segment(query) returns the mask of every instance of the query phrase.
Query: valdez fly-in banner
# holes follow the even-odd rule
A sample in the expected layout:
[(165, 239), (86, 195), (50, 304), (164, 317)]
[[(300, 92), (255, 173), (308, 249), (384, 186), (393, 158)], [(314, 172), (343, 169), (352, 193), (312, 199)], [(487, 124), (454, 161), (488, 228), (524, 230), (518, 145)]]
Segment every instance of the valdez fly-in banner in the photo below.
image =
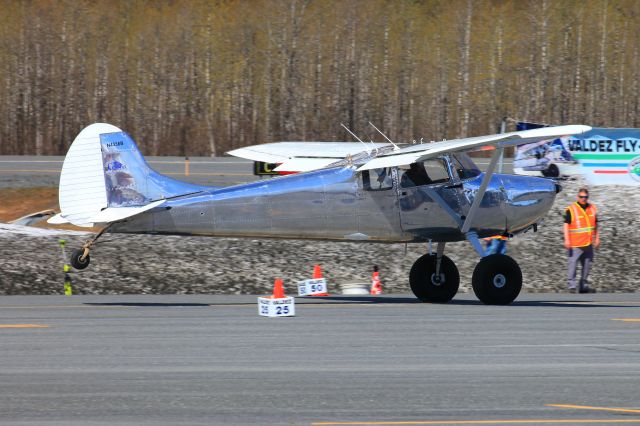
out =
[[(578, 175), (583, 175), (591, 185), (629, 185), (640, 186), (640, 128), (594, 128), (584, 134), (518, 146), (515, 153), (514, 162), (514, 173), (521, 174), (541, 175), (552, 177)], [(535, 123), (517, 122), (517, 130), (523, 130), (547, 126)]]

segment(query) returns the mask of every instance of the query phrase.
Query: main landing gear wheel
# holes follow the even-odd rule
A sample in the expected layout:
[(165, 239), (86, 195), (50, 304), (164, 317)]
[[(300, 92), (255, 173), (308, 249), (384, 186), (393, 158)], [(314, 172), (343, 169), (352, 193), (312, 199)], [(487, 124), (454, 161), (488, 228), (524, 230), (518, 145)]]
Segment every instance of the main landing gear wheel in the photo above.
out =
[(459, 287), (459, 272), (454, 262), (448, 257), (443, 255), (441, 259), (440, 272), (438, 276), (436, 274), (436, 263), (437, 257), (433, 254), (428, 254), (419, 258), (413, 265), (410, 272), (409, 278), (411, 290), (417, 298), (424, 302), (443, 303), (449, 302), (453, 298), (457, 292)]
[(554, 164), (550, 164), (548, 168), (542, 171), (543, 176), (548, 177), (556, 178), (560, 176), (560, 174), (558, 166)]
[(472, 277), (472, 285), (474, 292), (480, 301), (486, 304), (497, 305), (506, 305), (511, 303), (520, 293), (522, 286), (522, 274), (517, 262), (507, 255), (494, 254), (482, 258), (475, 268)]
[(75, 250), (71, 253), (70, 262), (71, 266), (78, 270), (82, 270), (88, 267), (90, 262), (90, 258), (89, 254), (83, 257), (85, 251), (83, 247), (80, 249)]

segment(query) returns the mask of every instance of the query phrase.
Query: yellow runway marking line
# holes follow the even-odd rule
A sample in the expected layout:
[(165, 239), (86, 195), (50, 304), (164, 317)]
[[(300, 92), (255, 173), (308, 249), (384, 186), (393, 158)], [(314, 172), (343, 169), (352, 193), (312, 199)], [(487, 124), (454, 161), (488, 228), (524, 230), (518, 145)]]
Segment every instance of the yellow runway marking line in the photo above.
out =
[[(48, 170), (44, 169), (40, 170), (31, 170), (20, 169), (16, 170), (0, 170), (0, 173), (53, 173), (60, 174), (62, 170)], [(218, 173), (196, 172), (191, 172), (190, 175), (213, 176), (217, 176), (221, 177), (228, 176), (254, 176), (253, 174), (245, 173)], [(164, 172), (163, 175), (169, 175), (184, 176), (184, 172)]]
[(629, 322), (640, 322), (640, 318), (612, 318), (612, 320), (616, 321)]
[(640, 409), (615, 408), (613, 407), (601, 407), (589, 406), (566, 404), (547, 404), (547, 406), (560, 408), (575, 409), (587, 410), (602, 411), (612, 412), (627, 413), (631, 413), (640, 414)]
[(579, 301), (541, 301), (541, 303), (567, 304), (570, 305), (578, 304), (585, 305), (623, 305), (636, 306), (640, 303), (636, 301), (617, 301), (613, 300), (593, 301)]
[[(189, 160), (191, 165), (215, 165), (224, 164), (245, 165), (249, 163), (245, 162), (223, 161), (199, 161)], [(164, 161), (160, 160), (158, 161), (153, 160), (149, 160), (148, 163), (151, 164), (184, 164), (185, 162), (184, 160), (178, 161)]]
[(13, 163), (11, 164), (20, 163), (63, 163), (63, 160), (0, 160), (0, 163)]
[(22, 305), (24, 306), (17, 305), (12, 306), (0, 306), (0, 309), (32, 309), (51, 308), (55, 309), (66, 308), (90, 308), (95, 306), (73, 305)]
[(58, 170), (28, 170), (20, 169), (18, 170), (0, 170), (0, 172), (5, 173), (58, 173), (58, 174), (62, 171)]
[[(219, 177), (226, 176), (254, 176), (253, 174), (243, 173), (217, 173), (197, 172), (190, 172), (191, 175), (213, 176), (221, 176)], [(165, 172), (160, 174), (168, 175), (173, 175), (182, 176), (186, 175), (182, 172)]]
[(320, 422), (312, 423), (312, 426), (345, 426), (360, 425), (364, 426), (373, 425), (387, 425), (391, 426), (402, 425), (489, 425), (512, 424), (595, 424), (618, 423), (631, 423), (640, 424), (640, 419), (510, 419), (505, 420), (462, 420), (440, 421), (407, 421), (387, 422), (383, 421), (363, 422)]
[(50, 327), (48, 325), (36, 324), (0, 324), (0, 328), (46, 328)]

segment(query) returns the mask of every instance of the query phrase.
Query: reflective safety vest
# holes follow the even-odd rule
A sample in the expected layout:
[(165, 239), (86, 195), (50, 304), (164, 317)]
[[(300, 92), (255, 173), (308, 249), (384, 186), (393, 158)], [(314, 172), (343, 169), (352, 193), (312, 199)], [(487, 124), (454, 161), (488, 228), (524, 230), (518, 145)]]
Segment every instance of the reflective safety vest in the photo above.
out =
[(489, 237), (482, 238), (486, 241), (489, 241), (494, 239), (503, 241), (507, 241), (508, 239), (508, 237), (501, 234), (500, 234)]
[(569, 210), (571, 217), (571, 222), (568, 227), (569, 231), (569, 242), (571, 247), (585, 247), (591, 245), (593, 240), (593, 235), (596, 229), (596, 216), (597, 210), (594, 204), (590, 204), (585, 210), (576, 202), (569, 206), (568, 210)]

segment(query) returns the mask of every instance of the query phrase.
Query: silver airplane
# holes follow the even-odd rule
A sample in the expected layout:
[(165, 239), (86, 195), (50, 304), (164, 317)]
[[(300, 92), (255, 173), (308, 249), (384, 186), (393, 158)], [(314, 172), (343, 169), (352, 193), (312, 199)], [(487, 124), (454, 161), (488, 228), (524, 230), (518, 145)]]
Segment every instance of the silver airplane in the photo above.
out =
[[(230, 154), (253, 160), (282, 163), (277, 169), (299, 173), (228, 187), (206, 187), (183, 182), (161, 175), (149, 167), (131, 137), (115, 126), (98, 122), (83, 129), (70, 147), (62, 168), (59, 191), (60, 213), (48, 221), (55, 224), (70, 223), (79, 226), (97, 226), (102, 229), (71, 255), (70, 264), (79, 271), (90, 264), (90, 251), (103, 232), (232, 237), (305, 239), (391, 243), (428, 243), (429, 251), (414, 262), (409, 274), (409, 284), (416, 297), (425, 302), (447, 303), (456, 295), (460, 280), (456, 264), (444, 254), (445, 243), (466, 240), (470, 242), (480, 257), (472, 277), (472, 287), (478, 299), (487, 304), (510, 304), (518, 295), (522, 286), (521, 269), (510, 256), (498, 254), (487, 255), (479, 239), (496, 235), (511, 236), (535, 227), (551, 207), (560, 188), (554, 181), (542, 178), (493, 173), (504, 147), (582, 133), (591, 129), (587, 126), (572, 125), (429, 143), (398, 146), (392, 142), (371, 144), (355, 143), (289, 142), (265, 144), (234, 150)], [(482, 173), (465, 152), (485, 146), (495, 147), (488, 169)], [(436, 243), (435, 253), (430, 249)]]

